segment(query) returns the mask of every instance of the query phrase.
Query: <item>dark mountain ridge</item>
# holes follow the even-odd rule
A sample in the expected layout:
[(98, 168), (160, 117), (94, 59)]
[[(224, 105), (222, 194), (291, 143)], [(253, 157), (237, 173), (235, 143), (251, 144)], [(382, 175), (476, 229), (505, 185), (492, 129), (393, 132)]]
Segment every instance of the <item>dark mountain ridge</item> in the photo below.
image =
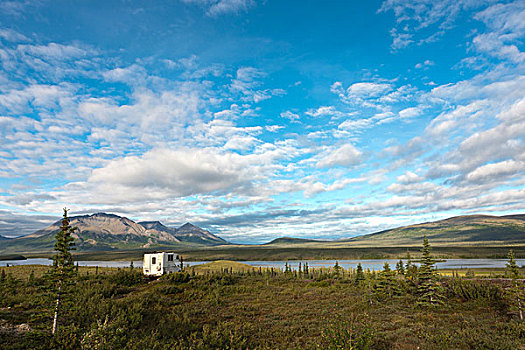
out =
[(228, 242), (219, 237), (214, 235), (210, 232), (194, 225), (190, 223), (186, 223), (175, 230), (175, 236), (183, 241), (190, 242), (205, 244), (210, 245), (224, 244), (228, 243)]
[[(146, 221), (138, 223), (128, 218), (106, 213), (97, 213), (89, 215), (70, 216), (70, 225), (77, 228), (73, 234), (77, 250), (105, 250), (147, 248), (158, 246), (209, 246), (227, 244), (229, 243), (207, 231), (190, 224), (186, 224), (177, 229), (168, 227), (157, 221)], [(53, 249), (55, 235), (61, 225), (61, 219), (51, 225), (26, 236), (2, 240), (7, 252), (15, 251), (19, 252), (28, 251), (48, 251)]]

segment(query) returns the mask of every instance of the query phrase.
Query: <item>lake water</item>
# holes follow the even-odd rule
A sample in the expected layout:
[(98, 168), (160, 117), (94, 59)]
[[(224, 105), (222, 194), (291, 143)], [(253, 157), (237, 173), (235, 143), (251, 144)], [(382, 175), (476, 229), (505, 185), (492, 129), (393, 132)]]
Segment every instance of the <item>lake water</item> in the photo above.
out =
[[(438, 262), (436, 265), (438, 269), (482, 268), (504, 268), (507, 261), (506, 259), (449, 259), (442, 262)], [(364, 269), (377, 270), (381, 270), (385, 262), (389, 263), (393, 270), (398, 260), (394, 259), (378, 260), (338, 260), (339, 265), (345, 269), (352, 268), (356, 268), (359, 262)], [(303, 261), (296, 260), (287, 262), (292, 269), (296, 270), (301, 262), (302, 266), (307, 261), (309, 268), (322, 267), (330, 267), (335, 265), (336, 260), (311, 260)], [(131, 266), (129, 261), (78, 261), (79, 266), (119, 267), (123, 268)], [(12, 260), (0, 261), (0, 266), (13, 265), (51, 265), (53, 260), (39, 258), (38, 259), (16, 260)], [(284, 269), (286, 261), (242, 261), (242, 263), (248, 264), (257, 267), (271, 267), (279, 269)], [(210, 261), (201, 261), (199, 262), (186, 262), (184, 266), (196, 266)], [(525, 259), (516, 259), (517, 266), (525, 266)], [(142, 261), (133, 261), (134, 267), (142, 267)], [(403, 260), (404, 264), (407, 261)]]

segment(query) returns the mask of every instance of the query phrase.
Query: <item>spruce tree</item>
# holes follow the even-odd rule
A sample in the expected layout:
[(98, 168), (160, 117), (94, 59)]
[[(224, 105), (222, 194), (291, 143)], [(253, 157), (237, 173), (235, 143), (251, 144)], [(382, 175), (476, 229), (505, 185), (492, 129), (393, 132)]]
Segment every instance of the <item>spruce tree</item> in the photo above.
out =
[(334, 268), (334, 277), (338, 278), (340, 275), (341, 268), (340, 265), (339, 266), (337, 259), (335, 263), (333, 270)]
[(385, 262), (383, 269), (378, 275), (377, 283), (374, 287), (374, 291), (378, 299), (391, 299), (395, 295), (399, 295), (400, 293), (399, 287), (395, 277), (395, 272), (391, 270), (389, 264)]
[(355, 280), (354, 281), (356, 285), (358, 285), (362, 283), (365, 279), (365, 277), (361, 263), (358, 263), (356, 270)]
[(55, 243), (54, 248), (57, 252), (53, 257), (53, 266), (51, 274), (57, 292), (52, 331), (53, 336), (56, 333), (58, 324), (58, 319), (62, 295), (66, 292), (69, 286), (74, 282), (76, 275), (75, 267), (71, 251), (74, 250), (74, 239), (71, 234), (78, 228), (70, 226), (70, 221), (67, 215), (69, 211), (65, 207), (60, 229), (55, 236)]
[(514, 258), (514, 254), (511, 249), (508, 254), (508, 261), (506, 264), (506, 274), (512, 281), (511, 287), (508, 292), (511, 300), (511, 310), (517, 312), (519, 317), (520, 321), (523, 321), (523, 293), (522, 288), (519, 281), (520, 277), (520, 272), (519, 268), (516, 263)]
[(405, 274), (405, 270), (404, 268), (403, 261), (400, 259), (396, 265), (396, 270), (398, 274), (403, 275)]
[(438, 281), (438, 278), (435, 266), (435, 261), (431, 255), (431, 247), (425, 234), (423, 241), (423, 245), (421, 261), (421, 265), (418, 271), (418, 286), (417, 290), (419, 295), (419, 299), (418, 304), (425, 306), (434, 306), (439, 304), (443, 304), (444, 294), (443, 289)]
[(411, 257), (409, 252), (407, 252), (407, 262), (405, 266), (405, 278), (409, 281), (413, 283), (415, 283), (415, 282), (417, 275), (417, 266), (412, 263)]

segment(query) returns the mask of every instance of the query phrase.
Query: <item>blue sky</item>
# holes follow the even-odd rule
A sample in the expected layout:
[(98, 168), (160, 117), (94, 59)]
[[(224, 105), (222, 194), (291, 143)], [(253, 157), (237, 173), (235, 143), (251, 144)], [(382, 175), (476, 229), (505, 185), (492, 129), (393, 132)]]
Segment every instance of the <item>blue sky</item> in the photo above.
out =
[(10, 236), (29, 233), (54, 221), (66, 205), (73, 215), (106, 211), (138, 220), (158, 220), (173, 226), (190, 221), (237, 243), (258, 243), (282, 236), (337, 239), (403, 225), (473, 213), (495, 214), (524, 213), (525, 176), (525, 1), (418, 0), (354, 1), (198, 0), (136, 1), (2, 1), (0, 12), (0, 234)]

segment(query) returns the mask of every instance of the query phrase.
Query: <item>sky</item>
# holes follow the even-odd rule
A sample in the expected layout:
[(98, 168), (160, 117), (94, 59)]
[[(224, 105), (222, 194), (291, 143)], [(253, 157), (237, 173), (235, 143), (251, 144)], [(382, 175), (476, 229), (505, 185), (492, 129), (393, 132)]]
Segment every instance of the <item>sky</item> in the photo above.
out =
[(264, 0), (102, 0), (29, 0), (0, 2), (0, 235), (12, 237), (30, 233), (57, 220), (66, 206), (72, 216), (106, 211), (136, 220), (159, 220), (170, 227), (191, 222), (235, 243), (262, 243), (281, 236), (326, 239), (340, 239), (405, 225), (470, 214), (502, 215), (525, 212), (525, 1), (461, 0), (311, 1)]

